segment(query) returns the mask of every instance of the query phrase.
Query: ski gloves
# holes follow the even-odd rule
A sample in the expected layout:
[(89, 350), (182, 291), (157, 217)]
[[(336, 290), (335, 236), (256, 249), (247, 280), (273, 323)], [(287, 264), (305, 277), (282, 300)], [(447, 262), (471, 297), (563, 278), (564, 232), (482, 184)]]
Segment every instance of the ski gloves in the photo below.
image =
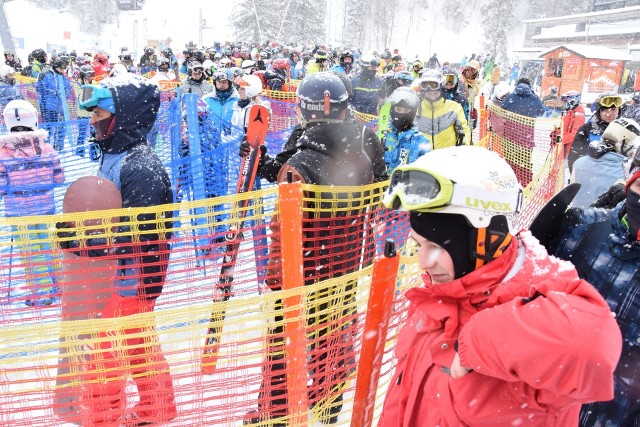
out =
[(56, 237), (59, 239), (58, 244), (61, 249), (66, 250), (72, 250), (73, 254), (79, 256), (99, 257), (108, 255), (109, 251), (109, 247), (107, 247), (107, 239), (103, 237), (97, 238), (92, 238), (84, 239), (84, 246), (79, 239), (73, 239), (77, 236), (75, 231), (68, 231), (68, 229), (73, 228), (66, 222), (56, 222)]

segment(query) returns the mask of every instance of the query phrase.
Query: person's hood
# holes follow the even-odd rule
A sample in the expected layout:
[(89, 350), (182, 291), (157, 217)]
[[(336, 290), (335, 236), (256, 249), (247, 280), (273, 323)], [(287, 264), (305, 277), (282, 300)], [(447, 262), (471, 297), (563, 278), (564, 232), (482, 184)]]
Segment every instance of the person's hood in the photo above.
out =
[(103, 150), (109, 153), (120, 153), (135, 145), (146, 142), (146, 137), (155, 122), (160, 105), (160, 94), (158, 86), (149, 80), (130, 73), (125, 73), (112, 78), (102, 80), (101, 84), (110, 90), (114, 101), (116, 121), (113, 133)]
[(520, 96), (529, 97), (529, 96), (533, 96), (534, 94), (531, 88), (528, 84), (524, 83), (517, 84), (514, 90), (514, 93)]

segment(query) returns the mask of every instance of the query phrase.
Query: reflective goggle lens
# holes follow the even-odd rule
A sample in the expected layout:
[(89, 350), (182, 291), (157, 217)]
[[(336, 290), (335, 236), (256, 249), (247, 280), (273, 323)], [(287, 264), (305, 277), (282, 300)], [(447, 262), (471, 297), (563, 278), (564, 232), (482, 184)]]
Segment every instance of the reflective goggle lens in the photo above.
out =
[(621, 97), (617, 96), (607, 96), (602, 98), (599, 102), (600, 105), (605, 108), (610, 108), (615, 107), (619, 108), (623, 105), (623, 101)]
[(225, 81), (229, 79), (227, 73), (225, 72), (216, 72), (215, 74), (214, 72), (213, 79), (216, 81)]
[(440, 89), (440, 85), (436, 82), (430, 81), (424, 81), (420, 83), (420, 85), (421, 89), (426, 90), (436, 90)]
[(80, 108), (86, 111), (92, 111), (99, 103), (101, 99), (108, 98), (112, 96), (110, 91), (107, 88), (99, 86), (87, 85), (82, 87), (82, 92), (80, 102)]
[(452, 74), (448, 74), (444, 76), (444, 80), (445, 84), (447, 83), (451, 83), (455, 84), (456, 82), (456, 76)]
[(195, 67), (197, 68), (193, 68), (192, 72), (197, 73), (203, 73), (204, 69), (205, 68), (199, 67)]
[(401, 206), (406, 210), (417, 210), (444, 206), (450, 202), (453, 189), (453, 185), (447, 178), (440, 178), (432, 174), (425, 171), (413, 169), (402, 169), (402, 166), (395, 170), (392, 174), (388, 191), (384, 198), (384, 204), (393, 209), (397, 209)]

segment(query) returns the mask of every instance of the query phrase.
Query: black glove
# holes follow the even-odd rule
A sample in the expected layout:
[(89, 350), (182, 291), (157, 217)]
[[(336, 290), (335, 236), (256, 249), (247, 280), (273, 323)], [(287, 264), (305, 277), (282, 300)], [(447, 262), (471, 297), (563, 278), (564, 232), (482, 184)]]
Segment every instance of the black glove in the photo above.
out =
[(244, 138), (239, 147), (239, 156), (241, 157), (245, 157), (249, 155), (251, 148), (250, 144)]
[[(56, 230), (56, 235), (58, 239), (67, 239), (76, 237), (75, 231), (69, 231), (70, 227), (71, 228), (67, 222), (57, 222), (55, 225)], [(80, 244), (78, 240), (61, 240), (57, 243), (61, 249), (74, 249), (79, 248)]]
[(607, 191), (599, 196), (589, 207), (596, 208), (601, 208), (612, 209), (618, 204), (622, 201), (626, 199), (626, 194), (624, 190), (625, 184), (621, 183), (616, 183), (610, 187)]
[[(100, 257), (108, 254), (108, 249), (105, 247), (107, 243), (106, 238), (91, 238), (86, 240), (86, 244), (87, 248), (80, 250), (81, 244), (80, 240), (75, 239), (71, 240), (60, 240), (58, 243), (59, 247), (64, 250), (72, 250), (75, 255), (79, 256)], [(57, 230), (55, 235), (60, 239), (64, 239), (75, 238), (77, 235), (75, 231), (69, 231), (70, 227), (68, 223), (64, 222), (57, 222), (55, 225)], [(93, 247), (101, 247), (99, 248), (91, 248)]]

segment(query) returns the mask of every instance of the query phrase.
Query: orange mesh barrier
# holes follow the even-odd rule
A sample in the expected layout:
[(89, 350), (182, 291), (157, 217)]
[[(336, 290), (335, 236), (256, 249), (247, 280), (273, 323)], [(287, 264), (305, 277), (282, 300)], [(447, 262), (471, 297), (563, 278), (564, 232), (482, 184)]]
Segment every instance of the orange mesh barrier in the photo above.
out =
[[(478, 144), (498, 153), (510, 164), (524, 189), (525, 202), (523, 206), (523, 210), (519, 217), (519, 224), (522, 228), (526, 228), (530, 225), (539, 209), (562, 188), (564, 181), (564, 157), (561, 145), (552, 143), (550, 135), (555, 128), (560, 126), (561, 117), (553, 118), (533, 118), (522, 116), (508, 112), (490, 103), (486, 110), (487, 123), (479, 123), (479, 127), (486, 126), (487, 131), (486, 135)], [(486, 114), (481, 110), (481, 116)]]

